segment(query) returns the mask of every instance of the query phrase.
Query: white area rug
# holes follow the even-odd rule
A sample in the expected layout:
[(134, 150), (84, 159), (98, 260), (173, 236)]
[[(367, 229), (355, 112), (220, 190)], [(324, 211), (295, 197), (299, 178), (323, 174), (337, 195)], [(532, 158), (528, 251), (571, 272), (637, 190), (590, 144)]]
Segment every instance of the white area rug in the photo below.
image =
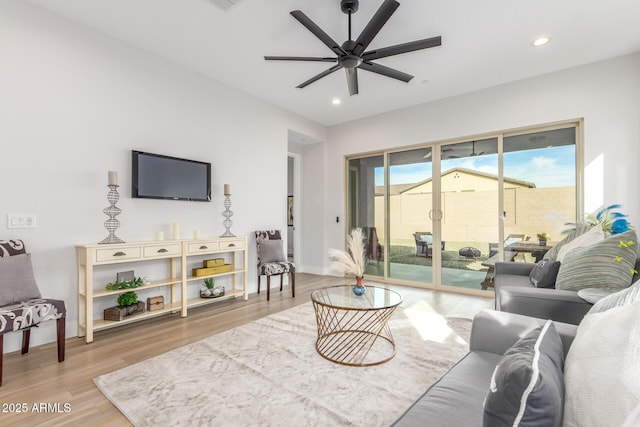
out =
[(445, 319), (436, 314), (413, 313), (400, 307), (390, 321), (397, 349), (397, 355), (388, 363), (371, 367), (347, 367), (325, 360), (315, 351), (316, 326), (312, 303), (302, 305), (196, 342), (94, 379), (100, 390), (136, 426), (210, 425), (217, 426), (388, 426), (402, 414), (424, 391), (467, 352), (470, 323), (467, 319)]

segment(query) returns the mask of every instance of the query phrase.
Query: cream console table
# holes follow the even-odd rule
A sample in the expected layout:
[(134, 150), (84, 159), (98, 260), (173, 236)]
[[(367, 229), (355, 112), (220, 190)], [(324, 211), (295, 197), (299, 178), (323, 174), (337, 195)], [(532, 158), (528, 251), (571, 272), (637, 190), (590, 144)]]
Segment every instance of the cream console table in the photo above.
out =
[[(247, 266), (248, 262), (246, 237), (233, 237), (229, 238), (210, 238), (113, 244), (98, 244), (77, 246), (78, 283), (78, 337), (84, 337), (87, 343), (92, 342), (94, 331), (115, 327), (162, 314), (180, 312), (182, 317), (186, 317), (188, 308), (243, 296), (244, 300), (248, 300), (247, 281)], [(119, 321), (104, 321), (101, 312), (99, 318), (95, 319), (94, 306), (97, 299), (110, 297), (115, 302), (118, 295), (131, 290), (138, 292), (154, 288), (169, 289), (169, 300), (165, 302), (163, 309), (136, 314)], [(135, 269), (138, 263), (150, 262), (156, 260), (167, 260), (169, 264), (169, 277), (151, 281), (151, 283), (134, 289), (106, 290), (106, 284), (109, 280), (94, 284), (94, 273), (96, 269), (115, 264), (126, 264), (125, 268)], [(217, 298), (187, 298), (189, 285), (201, 284), (204, 278), (231, 276), (232, 285), (230, 289), (225, 285), (225, 295)], [(212, 275), (193, 277), (188, 263), (192, 261), (196, 262), (203, 255), (220, 255), (231, 260), (232, 271)]]

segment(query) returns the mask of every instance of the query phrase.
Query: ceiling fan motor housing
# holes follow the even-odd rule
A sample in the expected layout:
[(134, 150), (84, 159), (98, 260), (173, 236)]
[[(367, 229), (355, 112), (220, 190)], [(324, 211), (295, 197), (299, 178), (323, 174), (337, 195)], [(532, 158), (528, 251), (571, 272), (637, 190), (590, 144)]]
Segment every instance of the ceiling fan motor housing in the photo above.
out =
[(357, 11), (359, 6), (359, 1), (357, 0), (341, 0), (341, 9), (345, 14), (358, 12)]

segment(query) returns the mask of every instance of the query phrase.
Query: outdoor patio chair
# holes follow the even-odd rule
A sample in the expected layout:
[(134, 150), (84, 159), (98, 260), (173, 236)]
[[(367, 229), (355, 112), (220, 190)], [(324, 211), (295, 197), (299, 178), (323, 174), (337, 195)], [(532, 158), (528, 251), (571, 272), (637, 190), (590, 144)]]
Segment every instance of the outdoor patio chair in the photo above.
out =
[(415, 241), (416, 247), (416, 256), (422, 255), (427, 256), (430, 243), (432, 245), (432, 234), (429, 232), (414, 232), (413, 235)]

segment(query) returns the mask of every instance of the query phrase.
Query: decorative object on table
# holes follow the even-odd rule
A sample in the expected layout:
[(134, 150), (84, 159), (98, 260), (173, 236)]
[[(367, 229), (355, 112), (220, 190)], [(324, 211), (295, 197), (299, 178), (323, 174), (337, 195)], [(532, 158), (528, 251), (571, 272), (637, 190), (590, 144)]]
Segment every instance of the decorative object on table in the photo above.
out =
[(116, 283), (123, 282), (133, 281), (135, 278), (134, 270), (128, 270), (130, 271), (118, 272), (117, 274)]
[(230, 227), (234, 224), (230, 219), (233, 213), (230, 209), (231, 204), (230, 195), (231, 195), (230, 190), (230, 184), (224, 184), (224, 192), (225, 198), (224, 203), (225, 211), (222, 212), (223, 217), (225, 217), (223, 224), (226, 230), (220, 237), (235, 237), (235, 235), (230, 232)]
[(537, 237), (539, 241), (539, 245), (542, 246), (546, 246), (548, 240), (550, 240), (550, 236), (549, 234), (545, 232), (542, 232), (537, 234)]
[(224, 258), (218, 258), (220, 259), (206, 260), (203, 261), (203, 267), (197, 268), (192, 268), (192, 275), (195, 277), (208, 276), (208, 275), (224, 273), (232, 271), (232, 264), (224, 264)]
[(164, 309), (164, 296), (154, 296), (156, 297), (151, 297), (147, 298), (147, 305), (148, 311), (154, 311)]
[(172, 238), (175, 240), (179, 240), (180, 238), (180, 226), (179, 222), (174, 222), (173, 225), (173, 234)]
[(215, 298), (223, 296), (225, 293), (225, 287), (215, 287), (215, 280), (212, 278), (205, 278), (203, 284), (206, 289), (200, 291), (200, 296), (203, 298)]
[(288, 196), (287, 215), (287, 224), (288, 226), (292, 226), (294, 225), (293, 220), (293, 196)]
[(138, 301), (137, 294), (133, 290), (119, 295), (117, 301), (119, 305), (117, 306), (108, 308), (104, 310), (104, 320), (116, 321), (120, 321), (127, 317), (136, 314), (145, 312), (145, 303), (141, 301)]
[(365, 253), (363, 237), (363, 233), (361, 228), (354, 228), (351, 232), (347, 239), (347, 251), (330, 248), (328, 254), (332, 262), (331, 268), (343, 274), (349, 274), (355, 276), (356, 280), (356, 284), (353, 289), (354, 294), (358, 295), (362, 295), (367, 291), (362, 283), (362, 279), (364, 274), (365, 258)]
[(105, 228), (109, 231), (109, 235), (103, 240), (98, 243), (103, 244), (124, 243), (124, 241), (115, 235), (115, 230), (120, 226), (120, 222), (115, 217), (121, 213), (121, 209), (115, 206), (119, 199), (119, 195), (116, 189), (120, 186), (117, 183), (117, 171), (108, 171), (108, 186), (110, 190), (107, 195), (107, 199), (111, 205), (102, 211), (109, 217), (104, 223)]
[(212, 292), (215, 285), (215, 280), (212, 278), (205, 278), (203, 282), (203, 286), (205, 286), (205, 289), (200, 291), (200, 296), (203, 297), (211, 297)]
[(130, 280), (117, 280), (116, 283), (110, 283), (112, 282), (107, 283), (106, 288), (108, 290), (118, 290), (123, 289), (138, 288), (144, 284), (143, 279), (138, 277), (139, 278), (133, 278)]
[(142, 277), (142, 284), (145, 285), (150, 285), (151, 283), (151, 282), (150, 278), (145, 276), (146, 277)]

